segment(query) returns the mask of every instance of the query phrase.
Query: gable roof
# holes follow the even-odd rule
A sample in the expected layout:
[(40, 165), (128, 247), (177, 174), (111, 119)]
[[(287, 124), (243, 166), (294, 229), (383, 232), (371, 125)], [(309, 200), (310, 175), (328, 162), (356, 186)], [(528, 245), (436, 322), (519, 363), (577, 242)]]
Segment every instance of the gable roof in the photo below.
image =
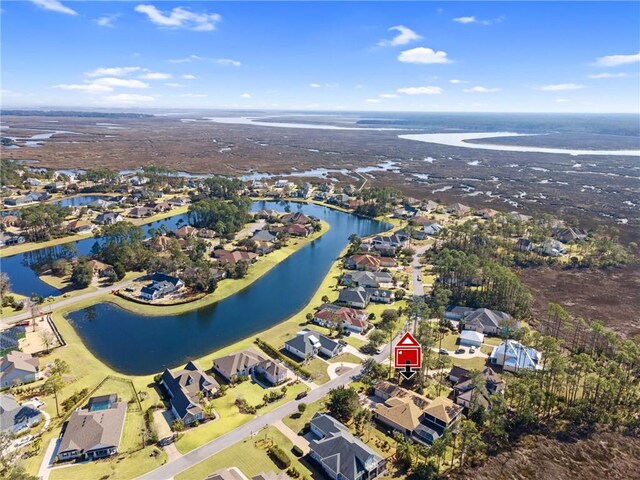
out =
[(39, 360), (30, 354), (17, 351), (12, 351), (0, 359), (0, 371), (3, 375), (7, 375), (14, 370), (19, 370), (31, 373), (36, 373), (39, 368)]
[(40, 415), (39, 411), (29, 406), (23, 406), (18, 403), (12, 395), (6, 394), (0, 394), (0, 431), (10, 430), (24, 418), (28, 418)]
[(425, 414), (429, 415), (448, 424), (452, 422), (455, 418), (459, 416), (463, 408), (447, 398), (443, 397), (437, 397), (431, 401), (425, 410)]
[(466, 314), (464, 317), (465, 326), (472, 324), (481, 325), (484, 327), (492, 327), (499, 328), (501, 323), (505, 320), (511, 319), (513, 317), (506, 313), (485, 308), (480, 308)]
[(189, 413), (193, 415), (201, 411), (197, 394), (199, 391), (212, 393), (218, 390), (220, 386), (213, 377), (210, 376), (190, 361), (183, 369), (174, 373), (167, 369), (162, 373), (162, 381), (171, 396), (171, 403), (174, 408), (180, 417), (183, 418)]
[(310, 423), (325, 433), (324, 438), (310, 440), (309, 445), (311, 450), (319, 460), (345, 480), (354, 480), (360, 476), (361, 472), (365, 470), (370, 471), (383, 461), (382, 457), (354, 436), (339, 422), (325, 414), (316, 413)]
[(423, 413), (422, 409), (417, 406), (413, 401), (407, 398), (391, 397), (384, 403), (378, 403), (375, 408), (376, 415), (382, 417), (403, 428), (411, 431), (415, 430), (420, 423), (420, 419)]
[(357, 287), (355, 288), (349, 288), (340, 290), (338, 298), (338, 302), (347, 303), (362, 303), (366, 305), (369, 301), (372, 294), (363, 287)]

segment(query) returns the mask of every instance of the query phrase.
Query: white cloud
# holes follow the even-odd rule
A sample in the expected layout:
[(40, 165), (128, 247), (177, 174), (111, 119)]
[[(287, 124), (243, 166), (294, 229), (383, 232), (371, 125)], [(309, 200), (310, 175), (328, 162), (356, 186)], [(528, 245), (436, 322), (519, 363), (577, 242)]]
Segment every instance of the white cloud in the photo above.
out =
[(94, 20), (94, 22), (98, 25), (102, 27), (115, 28), (115, 27), (114, 23), (116, 19), (120, 17), (120, 14), (112, 14), (108, 15), (105, 15)]
[(496, 92), (500, 90), (499, 88), (489, 88), (481, 86), (473, 86), (475, 87), (464, 89), (463, 90), (464, 92), (469, 93), (491, 93)]
[(317, 83), (311, 83), (310, 82), (309, 87), (314, 88), (321, 88), (322, 85)]
[(237, 61), (232, 59), (220, 58), (215, 61), (218, 65), (227, 66), (231, 66), (238, 67), (242, 65), (240, 61)]
[(186, 74), (182, 76), (183, 79), (188, 80), (193, 80), (197, 78), (195, 75), (190, 74)]
[(169, 79), (173, 77), (173, 75), (168, 73), (152, 72), (142, 74), (139, 78), (147, 80), (164, 80)]
[(382, 40), (376, 45), (381, 46), (395, 46), (408, 44), (412, 41), (418, 40), (422, 38), (421, 36), (409, 28), (402, 25), (397, 25), (399, 26), (394, 26), (388, 29), (388, 31), (395, 31), (400, 32), (393, 39), (389, 40)]
[(30, 0), (35, 4), (43, 9), (53, 11), (70, 15), (78, 15), (78, 13), (72, 9), (64, 5), (58, 0)]
[(187, 93), (186, 93), (185, 94), (181, 94), (180, 97), (189, 98), (204, 98), (208, 97), (208, 94)]
[(183, 7), (174, 7), (171, 11), (166, 13), (159, 10), (153, 5), (138, 5), (133, 9), (137, 12), (147, 15), (150, 21), (155, 24), (160, 26), (174, 28), (183, 28), (196, 31), (211, 31), (215, 29), (217, 23), (221, 20), (221, 16), (215, 13), (211, 14), (205, 12), (201, 13), (195, 13)]
[(142, 70), (142, 67), (133, 66), (135, 67), (114, 67), (98, 68), (92, 71), (86, 72), (84, 76), (91, 77), (101, 77), (105, 76), (118, 77), (125, 76), (130, 73)]
[(462, 17), (454, 18), (453, 21), (459, 23), (463, 24), (476, 23), (477, 19), (473, 16), (464, 16)]
[(458, 79), (452, 79), (448, 81), (450, 82), (448, 83), (455, 84), (466, 84), (470, 82)]
[(365, 100), (368, 103), (380, 103), (380, 99), (370, 98)]
[(379, 97), (382, 98), (398, 98), (399, 96), (399, 95), (391, 93), (387, 93), (383, 94), (380, 94)]
[(404, 51), (399, 55), (398, 60), (405, 63), (422, 64), (435, 64), (448, 63), (452, 62), (447, 58), (447, 53), (443, 51), (434, 51), (433, 49), (424, 47), (418, 47), (416, 48)]
[(548, 91), (559, 91), (576, 90), (584, 88), (584, 86), (573, 83), (565, 83), (561, 84), (556, 84), (534, 87), (535, 90)]
[(487, 26), (497, 24), (502, 22), (505, 20), (505, 16), (502, 15), (494, 19), (486, 20), (481, 20), (473, 16), (466, 16), (454, 18), (453, 21), (462, 24), (478, 24)]
[(119, 94), (103, 97), (107, 100), (112, 103), (119, 104), (123, 104), (130, 105), (135, 104), (146, 103), (154, 101), (155, 97), (151, 96), (134, 94)]
[(595, 79), (599, 79), (618, 78), (626, 77), (629, 75), (626, 73), (622, 72), (614, 73), (604, 72), (603, 73), (595, 74), (591, 74), (587, 76), (590, 78)]
[(170, 82), (171, 83), (165, 83), (164, 85), (169, 87), (178, 88), (186, 87), (187, 86), (183, 84)]
[(94, 80), (94, 84), (111, 87), (139, 88), (149, 88), (149, 84), (146, 83), (139, 80), (131, 79), (127, 79), (112, 77), (105, 77)]
[(612, 55), (600, 57), (596, 59), (592, 65), (600, 67), (613, 67), (627, 64), (636, 63), (640, 62), (640, 52), (635, 54), (623, 55)]
[(189, 56), (177, 59), (169, 59), (168, 61), (171, 63), (188, 63), (197, 60), (204, 60), (204, 58), (197, 55), (189, 55)]
[(563, 98), (559, 98), (555, 100), (558, 103), (566, 103), (571, 101), (568, 99)]
[(78, 91), (83, 91), (89, 93), (102, 93), (109, 92), (113, 91), (113, 88), (109, 86), (92, 83), (85, 84), (62, 84), (54, 85), (53, 88), (65, 90)]
[(241, 98), (250, 99), (251, 97), (252, 96), (248, 93), (242, 93), (244, 94), (240, 95)]
[(409, 87), (401, 88), (396, 91), (399, 93), (403, 93), (409, 95), (419, 95), (426, 94), (430, 95), (437, 94), (442, 94), (442, 88), (435, 86), (424, 86), (422, 87)]

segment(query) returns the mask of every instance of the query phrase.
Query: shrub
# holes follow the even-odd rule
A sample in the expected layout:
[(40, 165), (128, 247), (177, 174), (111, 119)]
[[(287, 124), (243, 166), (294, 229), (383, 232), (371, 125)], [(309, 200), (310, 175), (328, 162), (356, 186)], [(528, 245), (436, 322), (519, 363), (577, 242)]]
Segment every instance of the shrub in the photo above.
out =
[(297, 457), (301, 457), (305, 454), (304, 453), (300, 447), (296, 445), (294, 445), (292, 449), (293, 454), (297, 456)]
[(282, 450), (279, 446), (275, 445), (270, 447), (268, 451), (269, 454), (280, 468), (289, 468), (291, 464), (291, 460), (284, 450)]

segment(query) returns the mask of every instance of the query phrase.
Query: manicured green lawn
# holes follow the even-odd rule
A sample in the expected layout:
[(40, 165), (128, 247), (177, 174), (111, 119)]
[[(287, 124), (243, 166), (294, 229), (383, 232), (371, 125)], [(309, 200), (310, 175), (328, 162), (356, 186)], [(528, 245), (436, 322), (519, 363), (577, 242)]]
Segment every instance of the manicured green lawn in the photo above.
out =
[(442, 339), (441, 343), (436, 344), (437, 348), (440, 344), (440, 347), (451, 351), (455, 351), (459, 346), (457, 343), (459, 336), (458, 334), (447, 334)]
[(316, 412), (320, 411), (324, 411), (325, 407), (325, 399), (322, 399), (315, 402), (308, 404), (306, 410), (301, 416), (297, 412), (287, 417), (283, 418), (283, 423), (297, 433), (302, 429), (307, 422), (309, 422)]
[(358, 364), (362, 363), (362, 360), (358, 357), (351, 353), (344, 353), (328, 360), (331, 363), (354, 363)]
[(503, 340), (499, 337), (489, 337), (485, 336), (483, 343), (493, 346), (499, 346), (502, 341)]
[(459, 359), (453, 358), (453, 364), (469, 370), (482, 370), (486, 365), (487, 359), (480, 357), (476, 357), (469, 359)]
[[(166, 454), (156, 447), (148, 447), (144, 449), (133, 453), (125, 454), (120, 454), (115, 458), (97, 461), (61, 468), (57, 468), (52, 470), (49, 476), (50, 480), (104, 480), (131, 480), (136, 477), (156, 468), (166, 463)], [(45, 449), (45, 444), (44, 442), (41, 451)]]
[[(253, 419), (254, 415), (240, 413), (239, 409), (235, 404), (236, 398), (244, 398), (248, 404), (254, 406), (262, 403), (264, 394), (269, 391), (248, 381), (229, 389), (224, 396), (212, 401), (220, 418), (190, 429), (176, 442), (176, 446), (181, 453), (185, 453)], [(307, 389), (303, 383), (288, 386), (286, 396), (282, 399), (272, 403), (258, 410), (258, 414), (263, 414), (294, 398), (299, 393)]]
[(314, 383), (321, 384), (328, 382), (330, 380), (329, 376), (327, 372), (328, 364), (324, 361), (317, 358), (313, 358), (303, 365), (303, 368), (307, 370), (312, 374)]
[[(278, 473), (282, 470), (272, 461), (267, 452), (267, 444), (277, 445), (284, 450), (292, 461), (292, 465), (304, 476), (311, 479), (311, 472), (299, 462), (298, 458), (290, 451), (293, 445), (289, 439), (274, 427), (269, 427), (252, 438), (248, 438), (227, 448), (221, 452), (199, 463), (175, 477), (175, 480), (202, 480), (214, 472), (223, 468), (237, 467), (249, 478), (261, 472), (273, 471)], [(265, 435), (267, 440), (265, 444)]]

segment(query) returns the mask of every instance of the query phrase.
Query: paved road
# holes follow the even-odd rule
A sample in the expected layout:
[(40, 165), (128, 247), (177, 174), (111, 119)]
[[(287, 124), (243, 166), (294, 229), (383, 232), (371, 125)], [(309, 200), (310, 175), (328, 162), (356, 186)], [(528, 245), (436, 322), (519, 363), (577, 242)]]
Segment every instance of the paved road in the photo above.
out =
[[(200, 462), (241, 441), (268, 425), (272, 425), (283, 418), (297, 411), (298, 400), (292, 400), (273, 410), (257, 417), (245, 424), (189, 452), (180, 458), (170, 462), (138, 478), (138, 480), (169, 480)], [(357, 367), (328, 382), (309, 392), (307, 396), (302, 401), (310, 403), (320, 400), (328, 394), (330, 390), (348, 384), (352, 381), (351, 377), (360, 374), (363, 366), (359, 365)], [(382, 362), (389, 357), (390, 346), (388, 344), (380, 354), (375, 357), (376, 361)], [(399, 336), (392, 340), (394, 344), (399, 340)]]
[(417, 249), (414, 255), (411, 263), (412, 271), (413, 291), (413, 295), (420, 297), (424, 295), (424, 287), (421, 278), (421, 269), (422, 265), (420, 262), (420, 258), (427, 250), (431, 248), (431, 245), (427, 245)]
[[(38, 306), (40, 311), (48, 311), (54, 308), (58, 308), (76, 303), (111, 292), (113, 290), (118, 290), (126, 287), (131, 284), (135, 280), (130, 280), (105, 287), (98, 287), (96, 290), (79, 295), (61, 299), (50, 303), (46, 303)], [(17, 315), (0, 318), (0, 323), (12, 323), (32, 318), (30, 310)]]

